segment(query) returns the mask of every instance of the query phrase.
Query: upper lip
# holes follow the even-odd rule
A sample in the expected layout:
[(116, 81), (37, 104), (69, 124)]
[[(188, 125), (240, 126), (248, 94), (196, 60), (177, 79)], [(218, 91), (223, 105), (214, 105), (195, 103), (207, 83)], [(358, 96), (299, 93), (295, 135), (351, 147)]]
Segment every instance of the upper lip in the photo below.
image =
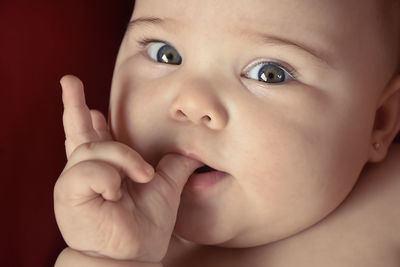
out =
[(184, 150), (180, 149), (176, 149), (171, 152), (176, 153), (192, 159), (196, 160), (200, 162), (204, 165), (206, 165), (216, 170), (218, 169), (208, 163), (195, 153), (191, 152), (187, 152)]
[(171, 152), (176, 153), (192, 159), (194, 159), (203, 163), (205, 162), (198, 156), (195, 153), (187, 152), (184, 150), (178, 149), (176, 149)]

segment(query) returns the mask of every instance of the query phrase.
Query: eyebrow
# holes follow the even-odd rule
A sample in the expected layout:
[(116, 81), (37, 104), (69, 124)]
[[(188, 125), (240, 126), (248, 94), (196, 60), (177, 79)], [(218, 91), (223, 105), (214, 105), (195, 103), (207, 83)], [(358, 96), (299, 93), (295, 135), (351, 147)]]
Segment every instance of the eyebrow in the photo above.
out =
[[(331, 66), (331, 60), (329, 55), (311, 47), (304, 43), (273, 35), (262, 33), (253, 32), (249, 35), (258, 39), (263, 43), (266, 43), (272, 45), (282, 45), (291, 46), (299, 49), (306, 52), (314, 58), (323, 63)], [(163, 19), (156, 17), (140, 17), (129, 22), (127, 26), (127, 31), (131, 31), (135, 27), (141, 25), (159, 25), (164, 24), (167, 20), (176, 21), (172, 19)], [(242, 31), (247, 35), (249, 34), (246, 30)]]
[(277, 36), (263, 33), (257, 33), (253, 34), (258, 38), (261, 38), (261, 41), (268, 44), (273, 45), (282, 45), (291, 46), (302, 50), (306, 52), (310, 55), (315, 58), (319, 61), (325, 64), (330, 65), (332, 64), (330, 57), (327, 53), (322, 52), (307, 45), (307, 44), (297, 41), (292, 41), (292, 40)]
[(129, 22), (127, 26), (127, 31), (129, 31), (133, 29), (135, 27), (139, 25), (159, 25), (164, 23), (165, 22), (163, 19), (155, 17), (140, 17)]

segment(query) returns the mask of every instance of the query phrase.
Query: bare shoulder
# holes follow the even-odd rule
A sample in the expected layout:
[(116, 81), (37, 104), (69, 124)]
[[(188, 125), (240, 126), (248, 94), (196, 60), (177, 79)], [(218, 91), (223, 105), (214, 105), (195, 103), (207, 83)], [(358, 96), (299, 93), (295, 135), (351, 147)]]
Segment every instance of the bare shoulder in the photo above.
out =
[[(361, 182), (366, 184), (365, 186), (369, 185), (374, 187), (376, 189), (385, 190), (386, 194), (380, 196), (383, 197), (388, 197), (394, 200), (393, 198), (396, 198), (400, 201), (400, 149), (400, 143), (396, 143), (391, 145), (386, 158), (380, 163), (372, 164), (367, 165), (362, 175)], [(388, 194), (392, 192), (396, 194)]]
[(366, 214), (370, 216), (369, 220), (374, 219), (376, 223), (382, 224), (381, 230), (395, 241), (400, 246), (400, 209), (398, 208), (400, 205), (400, 144), (392, 144), (384, 161), (374, 164), (369, 164), (365, 167), (358, 184), (355, 190), (357, 202), (364, 203), (367, 211)]

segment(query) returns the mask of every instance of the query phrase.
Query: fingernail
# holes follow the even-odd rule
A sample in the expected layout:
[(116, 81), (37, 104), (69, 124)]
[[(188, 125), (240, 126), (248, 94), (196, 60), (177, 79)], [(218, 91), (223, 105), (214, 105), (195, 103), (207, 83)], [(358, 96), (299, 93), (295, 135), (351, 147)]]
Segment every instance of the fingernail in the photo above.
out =
[(152, 168), (148, 166), (143, 166), (138, 170), (138, 174), (139, 178), (145, 182), (150, 181), (154, 174)]
[(154, 175), (154, 172), (152, 166), (148, 165), (146, 165), (145, 167), (144, 165), (144, 170), (146, 174), (147, 177), (150, 178)]

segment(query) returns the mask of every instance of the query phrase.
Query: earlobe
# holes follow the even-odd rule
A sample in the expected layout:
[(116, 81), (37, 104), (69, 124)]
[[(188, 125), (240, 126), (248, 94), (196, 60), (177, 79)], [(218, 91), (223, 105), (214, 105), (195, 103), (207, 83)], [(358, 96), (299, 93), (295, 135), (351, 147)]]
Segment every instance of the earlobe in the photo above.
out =
[(369, 162), (377, 162), (381, 161), (385, 158), (390, 145), (400, 130), (400, 75), (395, 75), (385, 88), (381, 96), (378, 108), (376, 112), (373, 132), (371, 138), (371, 144)]

